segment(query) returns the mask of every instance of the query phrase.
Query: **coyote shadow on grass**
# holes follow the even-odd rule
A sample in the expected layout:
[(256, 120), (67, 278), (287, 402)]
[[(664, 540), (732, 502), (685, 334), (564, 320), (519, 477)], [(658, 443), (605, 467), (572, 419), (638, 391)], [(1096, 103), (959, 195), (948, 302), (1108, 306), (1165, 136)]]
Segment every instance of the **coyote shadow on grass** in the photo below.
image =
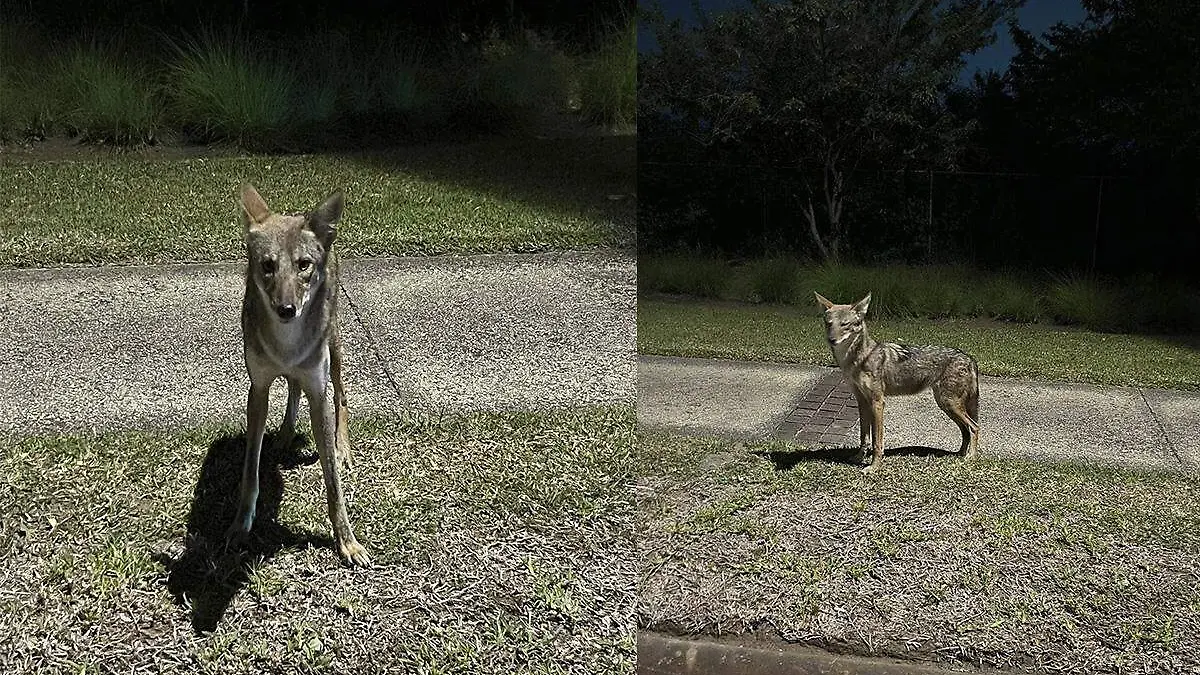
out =
[(260, 492), (257, 504), (257, 515), (249, 538), (240, 550), (225, 546), (225, 532), (235, 516), (246, 442), (244, 433), (237, 436), (223, 436), (212, 441), (202, 466), (188, 517), (184, 551), (177, 559), (164, 556), (160, 560), (168, 570), (167, 587), (177, 602), (191, 607), (193, 628), (198, 634), (214, 630), (237, 592), (246, 585), (249, 577), (249, 563), (258, 559), (269, 559), (284, 549), (309, 544), (320, 547), (332, 547), (332, 537), (309, 532), (296, 532), (278, 522), (277, 517), (284, 490), (283, 470), (316, 463), (318, 455), (302, 453), (306, 438), (298, 433), (289, 448), (276, 448), (276, 433), (264, 434), (260, 468)]
[[(861, 464), (855, 461), (858, 450), (858, 446), (845, 446), (847, 447), (824, 448), (811, 450), (765, 451), (753, 451), (753, 453), (771, 462), (777, 471), (786, 471), (803, 462), (841, 463), (857, 467)], [(885, 456), (941, 457), (958, 456), (957, 452), (925, 446), (902, 446), (885, 450)]]

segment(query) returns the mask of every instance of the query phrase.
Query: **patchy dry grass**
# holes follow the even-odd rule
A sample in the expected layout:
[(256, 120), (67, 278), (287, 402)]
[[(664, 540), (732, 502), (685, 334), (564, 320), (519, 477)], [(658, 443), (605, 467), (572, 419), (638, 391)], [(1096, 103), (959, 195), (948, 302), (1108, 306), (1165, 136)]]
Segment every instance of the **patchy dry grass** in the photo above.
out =
[(1196, 672), (1200, 667), (1200, 600), (1196, 570), (1200, 568), (1200, 528), (1195, 527), (1200, 490), (1188, 476), (984, 459), (969, 465), (952, 458), (893, 457), (877, 479), (865, 479), (837, 453), (801, 452), (782, 444), (743, 445), (660, 434), (644, 434), (639, 439), (642, 580), (638, 619), (643, 627), (685, 634), (754, 633), (837, 651), (1053, 673)]
[(478, 414), (441, 420), (368, 420), (352, 427), (357, 463), (350, 477), (352, 522), (377, 563), (367, 571), (341, 567), (331, 546), (320, 471), (304, 450), (269, 450), (264, 455), (259, 514), (248, 551), (225, 551), (220, 536), (231, 517), (244, 438), (228, 426), (170, 436), (141, 433), (32, 438), (0, 446), (0, 668), (5, 672), (269, 672), (322, 670), (326, 672), (617, 673), (633, 669), (635, 595), (634, 512), (628, 485), (634, 416), (629, 408), (596, 408), (548, 413)]

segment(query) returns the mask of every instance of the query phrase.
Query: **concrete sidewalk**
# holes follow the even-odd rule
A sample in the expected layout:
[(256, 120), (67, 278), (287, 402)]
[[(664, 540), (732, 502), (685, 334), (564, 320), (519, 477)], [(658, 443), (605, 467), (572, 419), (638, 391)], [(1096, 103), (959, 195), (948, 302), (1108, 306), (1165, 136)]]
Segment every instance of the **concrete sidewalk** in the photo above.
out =
[[(607, 402), (635, 402), (635, 259), (616, 252), (522, 255), (344, 260), (342, 326), (347, 358), (346, 384), (353, 414), (416, 408), (447, 412), (484, 409), (525, 409)], [(243, 363), (239, 323), (244, 263), (226, 264), (1, 271), (0, 285), (0, 434), (11, 436), (45, 432), (187, 427), (213, 420), (243, 421), (248, 380)], [(282, 382), (273, 394), (273, 417), (283, 414)]]
[[(1200, 412), (1200, 393), (982, 377), (980, 382), (981, 454), (985, 456), (1014, 457), (1155, 469), (1190, 471), (1200, 468), (1200, 433), (1193, 421)], [(751, 440), (778, 438), (795, 441), (794, 426), (788, 423), (809, 391), (837, 370), (814, 366), (676, 358), (641, 355), (638, 370), (638, 424), (691, 434), (722, 436)], [(886, 448), (913, 446), (957, 450), (960, 440), (958, 429), (939, 409), (928, 392), (918, 396), (888, 398), (885, 422)], [(858, 445), (857, 413), (851, 405), (852, 426), (836, 429), (847, 447)]]

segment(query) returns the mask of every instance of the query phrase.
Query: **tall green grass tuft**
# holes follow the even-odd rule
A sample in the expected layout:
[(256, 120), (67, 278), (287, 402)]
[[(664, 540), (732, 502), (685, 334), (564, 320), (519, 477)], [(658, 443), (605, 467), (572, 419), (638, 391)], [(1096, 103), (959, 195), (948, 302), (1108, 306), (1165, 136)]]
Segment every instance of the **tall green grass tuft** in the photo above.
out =
[(299, 134), (310, 135), (319, 134), (336, 120), (340, 113), (343, 82), (342, 71), (347, 58), (344, 53), (345, 36), (336, 32), (312, 35), (307, 42), (310, 47), (310, 54), (295, 69), (291, 88), (292, 96), (290, 116), (293, 130)]
[(795, 303), (799, 300), (798, 296), (800, 288), (800, 265), (795, 259), (784, 257), (775, 257), (749, 263), (746, 267), (746, 272), (749, 276), (749, 288), (754, 297), (762, 302), (775, 303)]
[(113, 144), (127, 146), (153, 142), (160, 122), (160, 113), (155, 89), (148, 73), (122, 59), (116, 51), (93, 42), (72, 48), (62, 60), (57, 84), (59, 120), (67, 132), (85, 142)]
[(36, 26), (26, 22), (6, 20), (0, 23), (0, 143), (44, 138), (57, 131), (57, 92), (50, 79), (47, 64), (53, 60), (48, 56), (49, 51)]
[(1038, 289), (1035, 285), (1007, 276), (998, 275), (994, 276), (988, 275), (978, 288), (979, 305), (974, 315), (1026, 323), (1037, 323), (1043, 321), (1046, 316)]
[(611, 126), (631, 124), (635, 121), (637, 64), (637, 40), (636, 23), (631, 20), (621, 29), (610, 31), (596, 52), (583, 58), (580, 75), (580, 103), (582, 116), (589, 122)]
[(730, 280), (730, 270), (728, 264), (720, 258), (700, 255), (680, 255), (644, 259), (638, 261), (638, 287), (640, 293), (664, 293), (689, 295), (706, 298), (721, 298), (727, 288)]
[(1144, 327), (1159, 331), (1180, 330), (1200, 334), (1200, 290), (1177, 282), (1165, 281), (1152, 275), (1143, 274), (1117, 286), (1109, 286), (1107, 290), (1117, 298), (1119, 305), (1116, 310), (1116, 329), (1129, 330)]
[(212, 31), (203, 31), (197, 36), (179, 43), (173, 42), (175, 57), (171, 65), (174, 114), (177, 124), (202, 141), (231, 141), (250, 149), (276, 149), (287, 146), (294, 128), (302, 118), (294, 106), (297, 99), (297, 68), (282, 55), (252, 49), (247, 39), (232, 34), (220, 35)]
[(336, 132), (388, 131), (407, 126), (431, 106), (434, 90), (428, 68), (424, 64), (424, 40), (400, 34), (372, 32), (350, 33), (337, 31), (319, 38), (321, 57), (313, 60), (298, 88), (298, 110), (312, 109), (303, 117), (311, 132), (331, 124)]
[(566, 108), (571, 60), (554, 47), (553, 43), (527, 31), (510, 38), (504, 38), (495, 33), (484, 42), (480, 54), (480, 61), (473, 85), (469, 85), (465, 99), (469, 106), (476, 99), (482, 107), (478, 112), (491, 117), (495, 124), (507, 126), (521, 125), (535, 121), (541, 113), (556, 111)]
[[(37, 136), (34, 132), (37, 106), (29, 97), (33, 90), (23, 84), (12, 68), (0, 68), (0, 142), (22, 141), (31, 136)], [(5, 57), (0, 54), (0, 60)]]
[(1051, 281), (1046, 290), (1045, 300), (1049, 314), (1056, 322), (1067, 325), (1079, 324), (1089, 327), (1108, 330), (1122, 327), (1121, 303), (1110, 288), (1095, 277), (1077, 274), (1051, 275)]
[(434, 93), (428, 81), (428, 71), (423, 65), (422, 49), (420, 45), (393, 45), (385, 48), (370, 71), (374, 76), (375, 101), (381, 110), (394, 114), (416, 116), (432, 102)]
[(798, 304), (811, 304), (815, 306), (816, 300), (812, 293), (816, 292), (836, 303), (852, 303), (861, 299), (869, 292), (873, 293), (872, 311), (878, 313), (886, 304), (884, 299), (888, 294), (886, 289), (879, 287), (870, 276), (859, 269), (843, 265), (824, 264), (805, 268), (800, 274), (799, 285), (803, 290), (803, 295)]

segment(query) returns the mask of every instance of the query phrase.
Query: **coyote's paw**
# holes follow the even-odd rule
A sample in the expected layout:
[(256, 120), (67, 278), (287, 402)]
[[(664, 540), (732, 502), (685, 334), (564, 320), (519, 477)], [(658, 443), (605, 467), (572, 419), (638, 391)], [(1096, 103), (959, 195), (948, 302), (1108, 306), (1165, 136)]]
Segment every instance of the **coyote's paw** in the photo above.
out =
[(864, 476), (869, 476), (877, 473), (880, 469), (880, 464), (873, 463), (867, 466), (866, 466), (861, 469), (861, 474)]
[(870, 445), (861, 445), (853, 456), (852, 460), (854, 464), (861, 465), (872, 450)]
[(241, 527), (240, 523), (235, 522), (226, 530), (225, 537), (226, 547), (238, 549), (243, 548), (249, 538), (249, 530)]
[(343, 558), (352, 566), (365, 568), (371, 566), (371, 559), (365, 548), (355, 540), (351, 540), (346, 542), (338, 542), (339, 551)]

